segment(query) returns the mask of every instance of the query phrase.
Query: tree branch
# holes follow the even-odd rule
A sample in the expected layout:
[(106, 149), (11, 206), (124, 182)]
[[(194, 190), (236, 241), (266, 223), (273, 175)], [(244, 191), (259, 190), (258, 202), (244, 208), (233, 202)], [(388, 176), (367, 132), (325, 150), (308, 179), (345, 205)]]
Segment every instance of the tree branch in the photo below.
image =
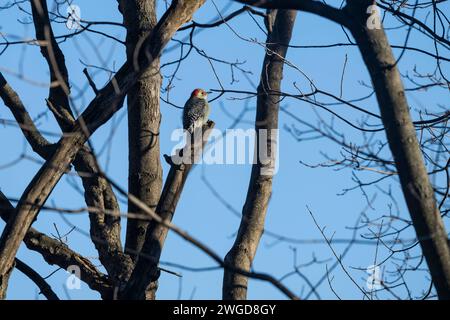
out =
[[(99, 292), (104, 299), (111, 299), (112, 295), (112, 285), (108, 277), (99, 272), (91, 262), (79, 254), (73, 251), (65, 244), (55, 239), (53, 239), (31, 227), (26, 234), (23, 240), (28, 249), (35, 251), (41, 254), (46, 262), (52, 265), (56, 265), (65, 270), (72, 265), (76, 265), (80, 267), (81, 273), (81, 280), (85, 282), (90, 288)], [(0, 191), (0, 216), (6, 223), (14, 212), (14, 208), (4, 194)]]
[[(153, 298), (157, 289), (157, 280), (159, 276), (158, 264), (169, 229), (157, 221), (151, 221), (148, 227), (144, 244), (140, 255), (136, 265), (124, 291), (121, 296), (126, 299), (143, 299), (146, 289), (150, 288), (148, 294)], [(171, 166), (160, 198), (156, 210), (156, 214), (164, 221), (171, 222), (189, 172), (193, 166), (194, 161), (189, 161), (189, 163), (178, 164), (174, 164), (169, 156), (165, 156)], [(210, 121), (202, 127), (202, 133), (201, 150), (203, 150), (211, 130), (214, 126), (214, 122)], [(191, 155), (194, 155), (198, 150), (194, 150), (195, 143), (192, 143)], [(131, 197), (129, 201), (133, 201)]]
[(40, 290), (40, 294), (41, 293), (49, 300), (60, 300), (51, 287), (45, 280), (45, 279), (40, 276), (37, 272), (25, 263), (20, 260), (21, 259), (16, 258), (15, 261), (15, 268), (16, 268), (24, 274), (37, 285)]
[(42, 55), (47, 62), (50, 72), (50, 77), (51, 83), (57, 85), (51, 85), (49, 91), (49, 102), (55, 109), (50, 108), (63, 131), (70, 131), (71, 125), (74, 121), (74, 117), (70, 108), (69, 97), (70, 93), (69, 78), (64, 55), (59, 46), (54, 36), (50, 21), (46, 0), (31, 0), (32, 13), (36, 34), (36, 38), (40, 46)]
[(26, 110), (19, 96), (7, 82), (2, 73), (0, 71), (0, 97), (12, 113), (23, 133), (28, 142), (34, 151), (42, 157), (47, 159), (51, 153), (50, 146), (52, 145), (44, 138), (36, 127), (33, 121)]
[[(84, 195), (87, 206), (99, 208), (98, 212), (89, 214), (91, 226), (90, 230), (92, 239), (99, 253), (100, 260), (105, 267), (111, 277), (116, 280), (128, 277), (131, 270), (131, 261), (123, 252), (120, 236), (120, 217), (109, 215), (105, 215), (101, 210), (119, 211), (119, 205), (111, 187), (106, 180), (98, 175), (98, 166), (96, 158), (87, 147), (82, 147), (74, 159), (73, 163), (76, 170), (82, 180), (85, 191)], [(29, 115), (17, 93), (11, 88), (0, 72), (0, 96), (11, 111), (18, 124), (27, 140), (35, 151), (46, 160), (50, 159), (55, 151), (57, 146), (49, 142), (42, 136)]]
[(311, 0), (236, 0), (236, 1), (247, 5), (251, 5), (256, 7), (270, 9), (286, 9), (297, 10), (306, 12), (313, 13), (326, 18), (340, 24), (345, 25), (345, 16), (341, 10), (333, 7), (321, 1)]

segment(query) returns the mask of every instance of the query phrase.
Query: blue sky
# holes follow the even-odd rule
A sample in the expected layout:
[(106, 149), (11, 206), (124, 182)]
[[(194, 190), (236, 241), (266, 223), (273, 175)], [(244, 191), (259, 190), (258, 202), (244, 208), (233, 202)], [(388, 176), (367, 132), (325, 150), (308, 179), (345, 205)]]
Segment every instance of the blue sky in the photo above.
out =
[[(286, 128), (305, 129), (286, 113), (280, 112), (279, 171), (274, 178), (273, 191), (267, 218), (267, 230), (296, 239), (323, 239), (306, 208), (310, 208), (328, 236), (334, 235), (334, 239), (351, 237), (352, 227), (363, 209), (371, 219), (388, 213), (391, 201), (374, 187), (366, 190), (368, 197), (375, 198), (371, 208), (365, 210), (367, 203), (360, 189), (341, 195), (342, 190), (353, 186), (351, 169), (337, 171), (332, 168), (308, 168), (300, 163), (316, 164), (325, 161), (323, 153), (336, 158), (342, 148), (324, 139), (297, 142)], [(250, 165), (203, 165), (195, 168), (189, 177), (176, 212), (174, 222), (224, 256), (232, 244), (240, 220), (217, 199), (205, 183), (204, 177), (210, 182), (223, 199), (240, 213), (243, 205), (250, 175)], [(296, 68), (286, 66), (282, 86), (284, 92), (296, 92), (294, 84), (305, 91), (310, 89), (306, 75), (321, 89), (339, 95), (343, 65), (347, 55), (342, 95), (346, 99), (360, 98), (372, 91), (361, 83), (371, 84), (357, 47), (339, 47), (330, 49), (289, 49), (287, 58)], [(247, 13), (225, 25), (199, 32), (193, 42), (210, 56), (232, 62), (239, 61), (247, 74), (234, 70), (238, 82), (233, 83), (229, 65), (213, 62), (215, 70), (226, 89), (254, 91), (259, 78), (264, 49), (252, 39), (264, 42), (265, 36)], [(48, 69), (36, 46), (10, 46), (0, 58), (0, 68), (11, 85), (18, 92), (40, 129), (59, 134), (56, 123), (46, 108)], [(310, 262), (315, 257), (322, 263), (300, 269), (312, 283), (316, 283), (336, 261), (329, 247), (324, 243), (302, 244), (279, 242), (264, 234), (254, 265), (254, 270), (280, 277), (293, 270), (293, 256), (296, 249), (298, 264)], [(87, 85), (83, 73), (84, 63), (116, 70), (125, 62), (125, 50), (121, 43), (90, 33), (60, 43), (65, 55), (74, 96)], [(18, 199), (43, 162), (30, 149), (17, 127), (4, 125), (0, 129), (0, 189), (9, 197)], [(92, 141), (101, 163), (111, 177), (123, 187), (127, 186), (127, 147), (126, 108), (122, 108), (109, 123), (93, 134)], [(158, 297), (162, 299), (220, 299), (223, 270), (193, 272), (162, 264), (165, 268), (182, 273), (182, 278), (162, 272)], [(209, 62), (194, 51), (181, 65), (170, 94), (170, 102), (182, 106), (193, 88), (221, 89)], [(339, 26), (315, 15), (298, 13), (291, 45), (310, 45), (346, 42), (346, 37)], [(244, 108), (249, 108), (238, 128), (251, 128), (256, 100), (238, 100), (244, 96), (228, 94), (213, 102), (211, 117), (221, 131), (229, 128)], [(214, 262), (197, 249), (170, 232), (161, 261), (197, 268), (215, 266)], [(81, 186), (80, 179), (73, 175), (62, 178), (46, 204), (67, 208), (85, 207), (83, 196), (74, 186)], [(10, 37), (31, 38), (35, 35), (28, 15), (16, 8), (0, 11), (0, 31)], [(372, 245), (354, 245), (343, 260), (343, 264), (360, 286), (364, 286), (368, 274), (353, 268), (365, 268), (373, 263), (376, 247)], [(63, 216), (78, 228), (68, 236), (67, 245), (98, 263), (94, 247), (87, 235), (89, 224), (87, 214)], [(86, 20), (122, 22), (115, 0), (92, 1), (78, 0), (73, 2), (81, 8), (82, 18)], [(181, 126), (181, 111), (162, 102), (161, 153), (169, 153), (175, 143), (170, 140), (171, 131)], [(414, 117), (419, 110), (442, 111), (437, 105), (448, 105), (448, 97), (433, 89), (426, 92), (408, 94)], [(80, 290), (63, 290), (68, 275), (60, 269), (47, 280), (62, 299), (98, 299), (98, 295), (83, 284)], [(306, 121), (316, 125), (318, 115), (329, 121), (330, 115), (298, 100), (284, 99), (282, 107)], [(35, 299), (37, 290), (32, 282), (16, 270), (10, 279), (9, 299)], [(331, 273), (333, 287), (343, 299), (361, 299), (362, 293), (338, 266)], [(197, 22), (208, 22), (217, 20), (217, 8), (223, 16), (241, 6), (227, 1), (208, 2), (193, 16)], [(62, 234), (72, 228), (58, 213), (43, 210), (33, 226), (49, 234), (56, 234), (54, 223)], [(250, 279), (249, 299), (285, 299), (283, 295), (268, 283)], [(426, 56), (407, 52), (399, 63), (402, 73), (410, 72), (416, 64), (423, 73), (433, 68), (433, 60)], [(47, 265), (40, 256), (21, 246), (18, 256), (46, 277), (57, 268)], [(411, 290), (416, 297), (429, 286), (429, 278), (425, 271), (406, 274)], [(388, 179), (379, 186), (386, 188), (390, 186), (402, 217), (409, 218), (397, 179)], [(363, 142), (361, 133), (336, 119), (335, 128), (344, 133), (348, 141), (357, 144)], [(282, 281), (291, 289), (303, 297), (308, 290), (304, 280), (295, 275)], [(413, 32), (410, 41), (425, 50), (432, 50), (432, 41)], [(176, 43), (171, 41), (161, 63), (175, 60), (180, 53)], [(361, 115), (343, 106), (335, 106), (333, 110), (353, 121), (361, 120)], [(398, 46), (404, 43), (405, 29), (394, 29), (388, 33), (390, 41)], [(72, 107), (82, 111), (94, 95), (87, 89)], [(95, 28), (124, 40), (124, 28), (99, 26)], [(319, 287), (318, 291), (322, 299), (336, 299), (326, 280)], [(98, 86), (102, 86), (110, 76), (105, 72), (90, 69)], [(378, 106), (373, 98), (359, 105), (372, 112), (378, 113)], [(0, 102), (0, 119), (13, 119), (8, 109)], [(375, 179), (379, 174), (364, 171), (356, 173), (363, 180)], [(69, 32), (63, 24), (54, 24), (56, 35)], [(338, 255), (344, 251), (345, 244), (332, 244)], [(178, 32), (174, 39), (184, 40), (189, 32)], [(126, 210), (126, 199), (119, 197), (122, 212)], [(174, 67), (162, 69), (163, 75), (170, 75)], [(386, 250), (379, 250), (379, 261), (387, 256)], [(57, 135), (47, 135), (48, 140), (57, 142)], [(411, 229), (404, 234), (405, 238), (415, 236)], [(399, 288), (399, 296), (406, 297), (405, 289)], [(159, 12), (163, 12), (164, 2), (160, 1)], [(164, 177), (169, 170), (164, 161)], [(29, 4), (25, 3), (22, 7), (29, 12)], [(263, 27), (263, 21), (257, 16), (256, 20)], [(121, 230), (126, 231), (125, 218)], [(357, 234), (368, 233), (358, 229)], [(389, 21), (392, 27), (398, 22)], [(378, 139), (385, 139), (382, 132)]]

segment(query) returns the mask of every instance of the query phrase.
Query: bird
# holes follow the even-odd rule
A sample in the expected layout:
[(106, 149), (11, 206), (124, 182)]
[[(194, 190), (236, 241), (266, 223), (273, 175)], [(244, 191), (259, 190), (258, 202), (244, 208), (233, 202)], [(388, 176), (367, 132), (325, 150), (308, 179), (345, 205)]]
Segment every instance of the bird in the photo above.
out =
[(187, 130), (191, 134), (193, 133), (195, 128), (201, 127), (207, 123), (209, 116), (210, 112), (210, 108), (207, 100), (208, 94), (205, 90), (197, 88), (198, 89), (193, 90), (190, 97), (186, 102), (184, 106), (182, 119), (183, 121), (183, 129)]

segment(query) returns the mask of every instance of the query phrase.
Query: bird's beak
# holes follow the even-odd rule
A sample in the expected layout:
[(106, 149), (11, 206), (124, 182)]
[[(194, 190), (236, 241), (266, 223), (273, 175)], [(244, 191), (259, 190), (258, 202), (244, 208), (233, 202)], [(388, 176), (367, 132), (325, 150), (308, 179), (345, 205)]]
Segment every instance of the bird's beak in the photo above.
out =
[(214, 92), (211, 91), (208, 91), (206, 92), (208, 95)]

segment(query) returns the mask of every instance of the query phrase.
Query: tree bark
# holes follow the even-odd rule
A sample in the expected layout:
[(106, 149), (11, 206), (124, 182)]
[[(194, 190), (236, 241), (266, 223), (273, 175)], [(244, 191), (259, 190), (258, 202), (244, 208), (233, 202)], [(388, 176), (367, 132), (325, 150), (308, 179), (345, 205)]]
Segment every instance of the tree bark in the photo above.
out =
[(428, 265), (435, 288), (440, 299), (450, 299), (450, 252), (447, 240), (447, 233), (438, 209), (433, 189), (429, 179), (412, 120), (409, 111), (404, 89), (393, 53), (383, 28), (377, 29), (369, 29), (366, 24), (368, 19), (367, 10), (368, 6), (374, 4), (373, 0), (350, 1), (345, 9), (348, 16), (348, 27), (351, 31), (358, 45), (365, 63), (369, 71), (376, 94), (389, 146), (394, 158), (404, 196), (424, 255)]
[[(256, 132), (255, 154), (259, 160), (253, 165), (246, 200), (243, 208), (241, 221), (236, 239), (232, 247), (225, 257), (225, 263), (237, 269), (249, 271), (255, 256), (264, 228), (264, 224), (268, 205), (272, 190), (273, 171), (275, 166), (276, 150), (272, 149), (278, 143), (277, 139), (279, 104), (279, 96), (270, 94), (280, 92), (284, 61), (287, 51), (287, 46), (290, 41), (296, 16), (296, 10), (279, 10), (270, 12), (266, 24), (268, 32), (266, 53), (263, 64), (258, 92), (255, 126)], [(223, 298), (227, 300), (242, 300), (247, 298), (248, 277), (238, 273), (231, 269), (225, 269), (223, 281)], [(259, 157), (263, 148), (268, 151), (268, 155), (271, 160), (267, 163), (263, 163)], [(264, 129), (268, 131), (266, 140), (260, 135)]]
[[(154, 59), (151, 66), (141, 75), (133, 88), (127, 94), (128, 118), (129, 164), (128, 191), (142, 201), (154, 211), (160, 196), (162, 185), (162, 170), (160, 158), (160, 148), (159, 135), (161, 115), (160, 110), (160, 96), (161, 80), (159, 59)], [(156, 9), (156, 1), (142, 0), (120, 0), (120, 6), (124, 19), (124, 23), (127, 29), (127, 59), (132, 61), (136, 51), (136, 46), (157, 24)], [(127, 219), (127, 226), (125, 251), (135, 260), (142, 247), (145, 237), (148, 221), (133, 219)], [(145, 214), (129, 200), (128, 205), (128, 212)]]

